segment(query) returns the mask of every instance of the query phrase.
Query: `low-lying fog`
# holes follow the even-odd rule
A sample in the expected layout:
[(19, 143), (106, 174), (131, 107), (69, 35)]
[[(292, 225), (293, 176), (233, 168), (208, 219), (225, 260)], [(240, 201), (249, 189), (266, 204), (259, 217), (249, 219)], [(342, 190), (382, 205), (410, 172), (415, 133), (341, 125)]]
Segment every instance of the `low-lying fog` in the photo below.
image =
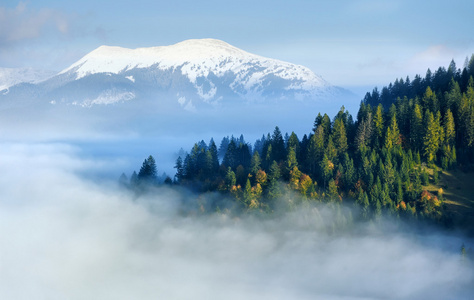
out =
[(3, 174), (0, 178), (0, 299), (268, 299), (471, 299), (474, 292), (474, 273), (472, 264), (460, 255), (460, 245), (472, 246), (472, 241), (460, 235), (448, 234), (436, 230), (417, 232), (395, 221), (356, 225), (352, 228), (328, 230), (322, 221), (333, 219), (331, 212), (323, 207), (300, 210), (273, 218), (245, 217), (238, 219), (218, 214), (182, 216), (179, 205), (183, 197), (190, 197), (168, 189), (160, 189), (151, 195), (135, 198), (131, 193), (119, 188), (115, 181), (100, 180), (89, 175), (107, 169), (118, 169), (129, 164), (121, 158), (113, 159), (104, 156), (84, 155), (84, 150), (77, 146), (64, 143), (1, 143), (0, 148), (0, 164)]
[[(108, 169), (100, 169), (100, 175), (116, 178), (124, 171), (129, 177), (134, 170), (138, 171), (144, 159), (151, 154), (156, 158), (159, 175), (164, 171), (172, 177), (175, 171), (173, 167), (180, 149), (190, 151), (194, 143), (204, 140), (207, 144), (212, 137), (219, 148), (222, 137), (233, 135), (238, 138), (242, 133), (247, 142), (253, 143), (264, 134), (271, 133), (277, 125), (283, 134), (295, 131), (300, 139), (312, 130), (315, 118), (319, 112), (327, 112), (331, 119), (336, 115), (342, 105), (331, 102), (322, 102), (318, 104), (293, 104), (277, 103), (273, 106), (252, 104), (210, 108), (192, 112), (181, 109), (161, 107), (156, 104), (133, 102), (115, 105), (86, 107), (67, 105), (59, 105), (6, 107), (0, 105), (0, 141), (29, 142), (58, 142), (77, 146), (83, 156), (111, 161), (120, 161), (120, 164), (111, 164)], [(355, 116), (359, 103), (346, 104), (346, 108)]]

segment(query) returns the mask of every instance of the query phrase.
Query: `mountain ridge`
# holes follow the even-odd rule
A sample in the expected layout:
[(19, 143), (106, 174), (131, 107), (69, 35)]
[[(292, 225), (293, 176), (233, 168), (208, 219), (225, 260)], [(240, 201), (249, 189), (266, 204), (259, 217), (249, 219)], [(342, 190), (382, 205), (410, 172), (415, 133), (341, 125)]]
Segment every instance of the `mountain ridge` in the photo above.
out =
[(249, 53), (220, 40), (212, 39), (193, 39), (180, 42), (173, 45), (131, 49), (115, 46), (100, 46), (51, 78), (38, 84), (35, 88), (28, 87), (30, 91), (38, 92), (40, 98), (45, 98), (51, 104), (63, 103), (82, 106), (105, 105), (130, 101), (137, 98), (161, 96), (159, 101), (173, 103), (187, 110), (195, 110), (199, 107), (230, 102), (234, 99), (238, 102), (266, 102), (299, 100), (304, 101), (320, 101), (336, 96), (347, 94), (349, 92), (332, 85), (306, 67)]

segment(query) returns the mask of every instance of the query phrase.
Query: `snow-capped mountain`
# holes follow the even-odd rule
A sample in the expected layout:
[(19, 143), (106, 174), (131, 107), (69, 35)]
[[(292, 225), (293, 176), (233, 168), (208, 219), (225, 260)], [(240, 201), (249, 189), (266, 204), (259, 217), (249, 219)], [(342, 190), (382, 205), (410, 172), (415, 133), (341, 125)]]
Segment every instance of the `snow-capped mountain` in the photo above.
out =
[(135, 99), (150, 99), (168, 105), (173, 104), (189, 110), (194, 110), (200, 106), (225, 104), (229, 102), (240, 101), (253, 102), (306, 100), (315, 101), (349, 93), (344, 90), (333, 86), (305, 67), (248, 53), (222, 41), (213, 39), (185, 40), (172, 46), (131, 49), (108, 46), (101, 46), (55, 76), (36, 85), (19, 85), (16, 91), (20, 94), (27, 92), (30, 97), (34, 95), (53, 104), (63, 103), (84, 106), (89, 106), (128, 102)]

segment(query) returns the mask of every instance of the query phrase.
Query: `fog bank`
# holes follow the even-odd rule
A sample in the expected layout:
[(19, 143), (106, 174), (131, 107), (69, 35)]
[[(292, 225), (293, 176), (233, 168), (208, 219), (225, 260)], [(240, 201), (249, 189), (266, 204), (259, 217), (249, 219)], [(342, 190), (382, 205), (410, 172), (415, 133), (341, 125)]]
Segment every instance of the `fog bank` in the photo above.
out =
[(128, 191), (120, 189), (115, 182), (98, 180), (89, 174), (120, 165), (120, 161), (81, 156), (81, 149), (67, 144), (3, 144), (0, 148), (0, 161), (4, 174), (0, 179), (0, 299), (470, 299), (474, 291), (474, 275), (472, 263), (460, 256), (460, 245), (472, 246), (472, 242), (462, 236), (433, 231), (423, 233), (412, 231), (406, 225), (390, 223), (360, 224), (348, 229), (332, 231), (321, 225), (321, 220), (333, 218), (332, 212), (322, 207), (296, 211), (273, 218), (259, 218), (248, 216), (236, 218), (222, 214), (200, 215), (184, 215), (180, 213), (180, 203), (186, 195), (170, 189), (159, 189), (155, 193), (137, 198)]

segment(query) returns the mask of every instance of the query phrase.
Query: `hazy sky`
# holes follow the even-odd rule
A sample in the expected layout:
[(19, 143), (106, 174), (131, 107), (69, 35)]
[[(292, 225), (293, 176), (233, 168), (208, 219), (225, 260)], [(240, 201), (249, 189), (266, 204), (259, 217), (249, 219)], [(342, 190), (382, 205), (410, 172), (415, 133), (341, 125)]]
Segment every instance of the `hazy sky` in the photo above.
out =
[(439, 1), (375, 0), (301, 1), (266, 0), (216, 1), (164, 1), (148, 0), (126, 1), (77, 1), (49, 0), (20, 2), (11, 0), (4, 0), (0, 6), (0, 67), (32, 67), (59, 71), (68, 66), (92, 50), (103, 44), (134, 48), (139, 47), (168, 45), (192, 38), (217, 38), (250, 52), (260, 55), (304, 65), (334, 84), (346, 87), (357, 85), (366, 85), (370, 86), (386, 84), (398, 77), (413, 76), (418, 73), (424, 75), (428, 67), (434, 69), (441, 65), (446, 66), (453, 57), (461, 68), (466, 57), (474, 53), (473, 17), (474, 4), (472, 0)]

